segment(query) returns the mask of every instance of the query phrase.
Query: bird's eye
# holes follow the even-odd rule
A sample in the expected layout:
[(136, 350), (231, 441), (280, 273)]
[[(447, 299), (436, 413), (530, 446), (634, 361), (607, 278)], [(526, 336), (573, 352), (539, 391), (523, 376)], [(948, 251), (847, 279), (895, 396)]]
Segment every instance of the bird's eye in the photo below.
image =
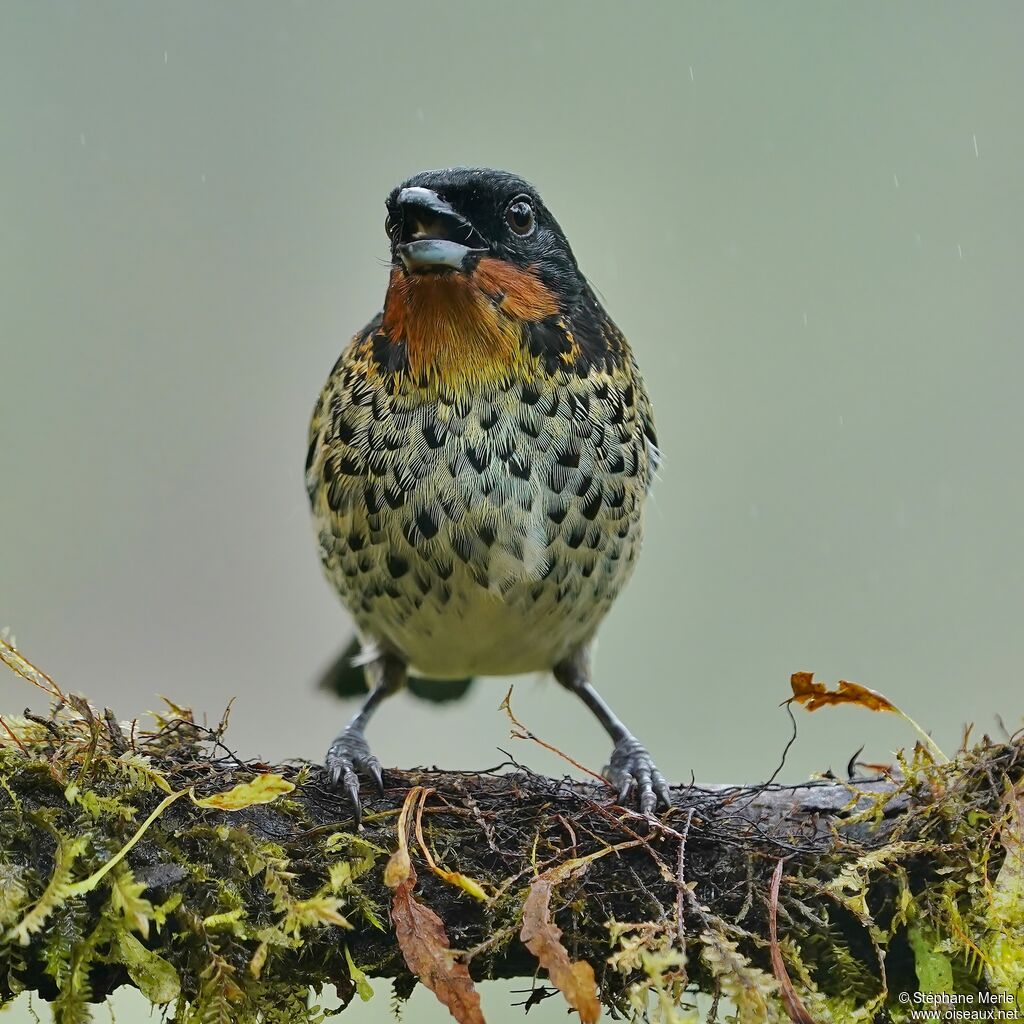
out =
[(506, 209), (505, 215), (506, 221), (511, 229), (520, 236), (527, 236), (533, 231), (535, 224), (535, 216), (533, 206), (526, 196), (518, 196), (510, 202)]
[(385, 222), (385, 230), (388, 237), (393, 238), (396, 225), (394, 220), (390, 211), (387, 214)]

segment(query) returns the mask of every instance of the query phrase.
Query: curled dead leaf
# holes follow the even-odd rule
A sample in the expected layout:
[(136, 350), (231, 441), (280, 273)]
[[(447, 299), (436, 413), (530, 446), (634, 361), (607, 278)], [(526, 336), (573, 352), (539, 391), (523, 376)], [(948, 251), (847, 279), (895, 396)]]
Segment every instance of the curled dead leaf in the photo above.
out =
[(882, 694), (864, 685), (844, 680), (838, 682), (835, 690), (829, 690), (826, 685), (814, 681), (812, 672), (800, 671), (791, 675), (792, 701), (799, 703), (808, 711), (814, 711), (822, 707), (851, 704), (871, 710), (892, 713), (900, 717), (916, 731), (934, 760), (944, 764), (949, 760), (932, 738), (917, 722)]
[(462, 889), (477, 900), (486, 901), (488, 897), (482, 886), (476, 879), (459, 872), (447, 870), (437, 864), (427, 843), (423, 832), (422, 817), (426, 798), (433, 790), (421, 787), (421, 792), (416, 811), (415, 824), (415, 834), (422, 853), (430, 869), (439, 877), (448, 883)]
[(901, 714), (898, 708), (883, 695), (870, 688), (857, 683), (844, 680), (838, 681), (836, 690), (829, 690), (825, 684), (813, 681), (813, 672), (800, 671), (792, 674), (791, 679), (792, 699), (804, 706), (809, 711), (814, 711), (822, 707), (843, 704), (853, 704), (875, 711), (882, 711)]
[(524, 906), (520, 939), (548, 973), (549, 979), (562, 993), (571, 1007), (577, 1010), (583, 1024), (595, 1024), (601, 1013), (593, 967), (585, 961), (572, 962), (561, 940), (562, 932), (550, 918), (550, 902), (555, 885), (568, 876), (564, 864), (540, 875), (532, 881)]

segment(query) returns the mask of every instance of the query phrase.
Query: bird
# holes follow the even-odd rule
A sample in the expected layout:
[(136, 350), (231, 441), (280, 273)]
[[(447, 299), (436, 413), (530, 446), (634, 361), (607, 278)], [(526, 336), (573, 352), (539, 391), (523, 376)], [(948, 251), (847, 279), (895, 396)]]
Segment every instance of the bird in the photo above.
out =
[(427, 696), (435, 683), (441, 699), (463, 693), (473, 677), (545, 672), (582, 700), (614, 742), (605, 774), (622, 805), (634, 798), (646, 816), (670, 803), (669, 786), (648, 752), (610, 708), (591, 682), (591, 657), (598, 628), (635, 569), (643, 538), (644, 510), (660, 459), (650, 398), (631, 348), (580, 270), (568, 239), (534, 187), (516, 173), (486, 168), (454, 167), (417, 173), (387, 195), (385, 228), (391, 258), (383, 307), (343, 350), (317, 400), (309, 428), (305, 478), (323, 570), (355, 622), (356, 640), (329, 675), (328, 685), (351, 693), (354, 673), (362, 673), (369, 695), (325, 755), (329, 784), (348, 797), (359, 825), (361, 778), (383, 791), (382, 767), (366, 741), (365, 727), (382, 702), (408, 684)]

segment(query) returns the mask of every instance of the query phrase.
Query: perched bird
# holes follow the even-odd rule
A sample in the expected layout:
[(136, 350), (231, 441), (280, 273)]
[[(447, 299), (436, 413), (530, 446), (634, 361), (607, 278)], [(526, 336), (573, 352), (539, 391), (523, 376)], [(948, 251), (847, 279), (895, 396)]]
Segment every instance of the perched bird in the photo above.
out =
[(650, 402), (630, 347), (581, 274), (565, 235), (532, 186), (517, 175), (497, 170), (457, 168), (422, 172), (395, 188), (386, 200), (391, 269), (383, 309), (344, 349), (320, 395), (310, 425), (306, 479), (325, 572), (354, 619), (361, 648), (355, 662), (365, 674), (370, 696), (328, 750), (326, 762), (332, 784), (344, 789), (360, 817), (359, 773), (381, 785), (381, 767), (365, 741), (364, 728), (379, 704), (414, 675), (421, 692), (440, 679), (446, 694), (463, 692), (469, 677), (547, 671), (588, 706), (615, 743), (606, 774), (624, 802), (634, 790), (645, 814), (668, 802), (668, 787), (649, 755), (590, 683), (590, 650), (601, 621), (634, 570), (642, 539), (644, 504), (659, 458)]

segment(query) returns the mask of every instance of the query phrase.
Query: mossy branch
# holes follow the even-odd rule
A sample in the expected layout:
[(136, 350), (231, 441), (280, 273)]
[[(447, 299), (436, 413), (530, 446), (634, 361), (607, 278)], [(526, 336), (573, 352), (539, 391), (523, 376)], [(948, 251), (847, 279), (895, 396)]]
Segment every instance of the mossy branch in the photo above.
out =
[[(475, 1019), (454, 986), (484, 978), (552, 978), (584, 1020), (592, 1019), (588, 985), (607, 1008), (664, 1021), (689, 1021), (687, 1005), (696, 991), (728, 998), (742, 1020), (869, 1020), (884, 1010), (901, 1020), (901, 991), (996, 992), (1021, 1001), (1024, 982), (1024, 872), (1021, 865), (1021, 804), (1024, 740), (983, 741), (941, 765), (921, 746), (889, 777), (863, 781), (817, 781), (802, 785), (674, 787), (673, 806), (654, 823), (615, 805), (602, 785), (541, 777), (513, 764), (476, 774), (433, 771), (385, 772), (386, 794), (367, 798), (363, 831), (353, 832), (350, 809), (327, 787), (320, 767), (243, 762), (223, 746), (222, 729), (202, 729), (185, 710), (173, 707), (147, 731), (95, 711), (83, 700), (53, 689), (55, 710), (45, 718), (3, 716), (0, 731), (0, 1003), (25, 990), (52, 1002), (60, 1024), (88, 1020), (89, 1006), (122, 985), (135, 985), (155, 1004), (171, 1004), (177, 1021), (316, 1021), (321, 1011), (307, 1007), (307, 991), (335, 988), (344, 1002), (369, 992), (366, 976), (393, 978), (401, 995), (417, 982), (408, 964), (465, 1020)], [(439, 935), (458, 951), (454, 962), (428, 935), (397, 941), (392, 922), (410, 909), (439, 918)], [(256, 781), (224, 799), (202, 799)], [(446, 972), (423, 971), (432, 956)], [(538, 979), (534, 1000), (552, 992)]]

